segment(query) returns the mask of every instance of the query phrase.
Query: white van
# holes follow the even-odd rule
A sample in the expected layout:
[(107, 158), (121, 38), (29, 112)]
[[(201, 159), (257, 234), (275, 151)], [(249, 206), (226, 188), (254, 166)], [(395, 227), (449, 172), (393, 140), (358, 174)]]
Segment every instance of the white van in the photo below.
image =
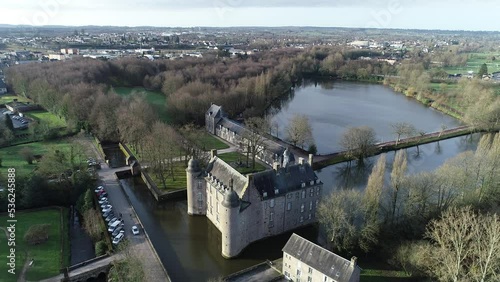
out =
[(118, 220), (116, 221), (109, 226), (108, 231), (108, 232), (112, 233), (119, 225), (120, 227), (121, 221), (122, 220)]

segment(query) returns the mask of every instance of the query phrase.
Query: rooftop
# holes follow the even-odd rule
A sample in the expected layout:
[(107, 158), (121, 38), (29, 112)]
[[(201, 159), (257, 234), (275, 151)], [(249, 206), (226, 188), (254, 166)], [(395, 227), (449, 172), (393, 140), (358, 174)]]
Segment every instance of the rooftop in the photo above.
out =
[(360, 268), (356, 265), (353, 266), (352, 262), (337, 255), (305, 239), (294, 233), (290, 238), (282, 250), (288, 254), (327, 276), (334, 279), (339, 282), (348, 282), (353, 274), (355, 267)]

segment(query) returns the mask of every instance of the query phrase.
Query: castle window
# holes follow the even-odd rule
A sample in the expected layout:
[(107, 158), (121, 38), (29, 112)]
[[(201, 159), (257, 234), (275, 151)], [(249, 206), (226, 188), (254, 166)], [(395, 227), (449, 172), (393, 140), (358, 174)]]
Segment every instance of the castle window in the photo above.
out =
[(309, 214), (308, 216), (308, 220), (311, 220), (312, 218), (312, 214)]
[(306, 186), (305, 182), (302, 182), (301, 185), (302, 189), (303, 188)]
[(269, 219), (271, 223), (272, 221), (273, 223), (274, 217), (274, 213), (272, 212), (271, 211)]
[(279, 193), (279, 189), (275, 189), (275, 195), (278, 195)]
[(311, 211), (313, 206), (313, 202), (311, 201), (310, 200), (309, 210)]
[(313, 270), (311, 267), (309, 267), (308, 272), (310, 274), (312, 274)]
[(306, 192), (304, 189), (302, 192), (302, 198), (304, 199), (306, 196)]
[(197, 188), (200, 189), (202, 188), (202, 180), (198, 180), (198, 184)]
[(308, 280), (306, 281), (311, 282), (312, 282), (312, 277), (308, 276)]
[(290, 211), (292, 207), (292, 203), (290, 202), (288, 203), (287, 204), (287, 210)]
[(288, 195), (287, 193), (287, 198), (290, 199), (294, 196), (292, 195), (294, 194), (290, 193)]
[(303, 216), (300, 217), (300, 222), (303, 222), (304, 220)]
[(310, 190), (310, 197), (313, 197), (314, 195), (314, 190), (312, 187)]
[(319, 184), (320, 183), (320, 179), (316, 179), (316, 184)]
[(315, 202), (315, 206), (317, 209), (319, 201), (320, 200), (316, 200)]
[(311, 180), (310, 183), (311, 186), (314, 185), (314, 180)]
[(218, 213), (217, 215), (216, 213), (216, 221), (219, 222), (220, 222), (219, 217)]
[(299, 278), (301, 274), (301, 270), (299, 269), (297, 269), (297, 275)]
[(320, 193), (320, 187), (318, 187), (320, 186), (316, 187), (316, 195), (319, 195)]
[(263, 197), (266, 198), (267, 198), (267, 192), (263, 192)]
[(305, 208), (305, 206), (303, 203), (301, 206), (301, 213), (303, 213)]
[(270, 202), (270, 207), (273, 208), (275, 204), (275, 199), (271, 199)]

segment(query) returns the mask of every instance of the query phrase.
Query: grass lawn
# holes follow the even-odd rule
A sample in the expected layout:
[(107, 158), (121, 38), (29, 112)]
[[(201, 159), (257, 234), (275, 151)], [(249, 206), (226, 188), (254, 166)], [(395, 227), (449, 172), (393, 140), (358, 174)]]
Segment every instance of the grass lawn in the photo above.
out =
[(166, 110), (166, 97), (161, 92), (149, 91), (144, 88), (140, 87), (115, 87), (114, 90), (117, 94), (124, 97), (135, 94), (139, 94), (143, 93), (147, 101), (156, 111), (161, 120), (168, 123), (171, 119), (168, 114)]
[(182, 162), (177, 162), (175, 163), (174, 164), (174, 176), (175, 180), (174, 180), (169, 176), (166, 182), (166, 187), (164, 187), (162, 181), (158, 178), (152, 172), (148, 172), (150, 176), (153, 180), (159, 189), (164, 190), (168, 190), (185, 189), (187, 186), (187, 177), (185, 169), (186, 169), (186, 165)]
[[(470, 53), (468, 61), (466, 66), (460, 67), (448, 67), (444, 68), (448, 73), (453, 74), (460, 73), (464, 74), (469, 71), (473, 71), (474, 73), (478, 72), (480, 67), (483, 63), (487, 63), (488, 71), (489, 73), (496, 72), (500, 71), (500, 53)], [(496, 60), (492, 62), (491, 58), (495, 55)]]
[(263, 171), (267, 169), (263, 166), (263, 165), (256, 161), (255, 170), (251, 168), (252, 162), (250, 158), (249, 163), (249, 167), (242, 166), (238, 168), (235, 164), (239, 162), (246, 163), (246, 156), (243, 155), (237, 152), (229, 152), (231, 153), (227, 153), (218, 155), (218, 157), (226, 162), (232, 166), (238, 171), (242, 174), (246, 174)]
[(229, 148), (229, 146), (204, 130), (201, 130), (201, 133), (198, 139), (194, 140), (190, 140), (193, 142), (200, 148), (205, 150), (206, 151), (212, 150), (213, 149), (220, 150)]
[[(7, 245), (3, 231), (0, 235), (0, 248), (2, 255), (0, 258), (0, 265), (1, 281), (17, 281), (17, 275), (19, 275), (27, 258), (34, 259), (34, 264), (27, 270), (26, 277), (27, 281), (36, 281), (58, 275), (61, 267), (66, 267), (69, 262), (69, 235), (67, 227), (67, 215), (63, 224), (65, 227), (61, 235), (61, 212), (57, 209), (37, 211), (29, 212), (18, 211), (16, 215), (17, 220), (15, 233), (16, 235), (16, 276), (8, 274), (7, 257), (2, 254), (7, 254)], [(48, 241), (41, 244), (32, 246), (26, 244), (23, 238), (25, 233), (31, 226), (37, 224), (50, 224), (49, 237)], [(0, 216), (0, 226), (5, 227), (6, 225), (7, 216)], [(61, 242), (68, 242), (65, 247), (67, 246), (67, 251), (61, 252)]]
[(67, 124), (64, 118), (60, 118), (56, 115), (47, 111), (35, 111), (29, 112), (25, 115), (39, 121), (44, 122), (48, 124), (50, 128), (62, 128), (67, 126)]
[(12, 95), (6, 94), (8, 95), (0, 95), (0, 105), (2, 105), (8, 103), (13, 102), (14, 99), (16, 99), (20, 102), (31, 102), (31, 100), (27, 98), (20, 96)]
[(362, 270), (361, 273), (360, 281), (373, 282), (385, 282), (408, 281), (418, 281), (413, 277), (408, 276), (405, 272), (400, 270), (396, 270), (391, 266), (383, 262), (385, 260), (376, 260), (374, 257), (373, 259), (363, 260), (363, 259), (359, 261), (359, 265)]
[(36, 168), (36, 164), (29, 165), (23, 158), (20, 154), (21, 150), (26, 147), (31, 149), (34, 155), (42, 155), (51, 151), (58, 150), (64, 151), (69, 149), (70, 141), (65, 139), (61, 140), (58, 140), (46, 142), (39, 142), (20, 145), (0, 148), (0, 158), (2, 158), (2, 167), (12, 167), (16, 169), (16, 175), (27, 175), (31, 172)]

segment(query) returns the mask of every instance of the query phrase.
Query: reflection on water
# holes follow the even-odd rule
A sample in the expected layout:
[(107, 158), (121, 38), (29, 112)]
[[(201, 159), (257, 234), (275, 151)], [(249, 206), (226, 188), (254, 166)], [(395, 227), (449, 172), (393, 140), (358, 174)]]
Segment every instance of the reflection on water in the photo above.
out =
[[(434, 170), (440, 166), (447, 160), (454, 157), (463, 152), (476, 149), (480, 137), (479, 133), (472, 136), (466, 136), (450, 139), (406, 149), (408, 162), (408, 173), (413, 174), (425, 171), (430, 171)], [(359, 165), (354, 161), (350, 163), (343, 163), (327, 167), (317, 171), (319, 178), (323, 181), (325, 190), (327, 194), (339, 189), (346, 189), (351, 188), (360, 189), (364, 189), (367, 183), (368, 179), (373, 167), (379, 156), (375, 156), (365, 160), (363, 165)], [(395, 151), (386, 153), (387, 158), (386, 167), (386, 173), (388, 178), (392, 169), (392, 163), (395, 156)]]
[[(187, 216), (186, 201), (178, 201), (157, 203), (145, 185), (139, 177), (120, 180), (143, 224), (162, 262), (173, 281), (205, 281), (211, 277), (224, 276), (259, 263), (268, 259), (275, 259), (282, 256), (281, 250), (292, 233), (289, 233), (260, 241), (249, 246), (238, 258), (228, 260), (221, 257), (221, 233), (203, 216)], [(317, 241), (317, 230), (313, 227), (306, 227), (295, 232), (313, 241)]]
[(411, 98), (395, 92), (389, 88), (381, 85), (355, 82), (331, 81), (314, 82), (306, 81), (302, 85), (291, 92), (289, 96), (275, 103), (268, 112), (274, 122), (279, 123), (279, 137), (284, 137), (286, 127), (293, 114), (303, 114), (309, 117), (313, 131), (313, 136), (320, 154), (332, 153), (341, 149), (338, 143), (342, 135), (349, 127), (368, 126), (374, 129), (380, 141), (387, 141), (396, 139), (390, 124), (398, 122), (407, 122), (412, 124), (420, 131), (430, 132), (439, 131), (442, 124), (450, 128), (460, 125), (457, 120), (433, 109), (425, 106)]

